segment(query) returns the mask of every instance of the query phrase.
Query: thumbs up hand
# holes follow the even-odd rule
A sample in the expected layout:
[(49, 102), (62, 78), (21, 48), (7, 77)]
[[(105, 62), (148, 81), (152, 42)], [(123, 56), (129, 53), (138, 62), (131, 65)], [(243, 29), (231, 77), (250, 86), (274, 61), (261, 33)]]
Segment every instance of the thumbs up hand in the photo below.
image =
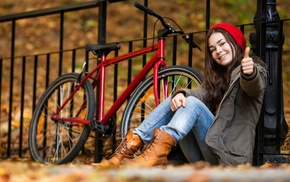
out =
[(245, 50), (244, 57), (241, 62), (241, 64), (242, 70), (244, 74), (251, 75), (254, 71), (254, 63), (252, 58), (250, 57), (249, 56), (250, 49), (248, 46)]

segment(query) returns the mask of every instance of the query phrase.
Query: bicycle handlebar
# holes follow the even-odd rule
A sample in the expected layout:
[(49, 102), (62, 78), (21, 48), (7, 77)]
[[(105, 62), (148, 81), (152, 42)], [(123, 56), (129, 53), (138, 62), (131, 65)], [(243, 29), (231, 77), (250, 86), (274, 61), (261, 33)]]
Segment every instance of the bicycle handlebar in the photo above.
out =
[(134, 6), (148, 14), (153, 16), (160, 20), (163, 26), (167, 29), (171, 28), (170, 27), (170, 26), (167, 25), (162, 17), (156, 13), (152, 10), (141, 4), (137, 2), (135, 2)]
[[(145, 6), (137, 2), (136, 3), (135, 1), (134, 6), (148, 14), (153, 16), (160, 20), (161, 24), (163, 25), (165, 29), (169, 30), (173, 33), (183, 34), (185, 33), (181, 30), (176, 30), (171, 26), (168, 24), (166, 24), (163, 18), (152, 10)], [(201, 48), (194, 42), (193, 41), (189, 42), (189, 36), (187, 35), (185, 35), (181, 37), (183, 38), (183, 39), (190, 44), (191, 44), (192, 47), (195, 48), (199, 49), (201, 52)]]

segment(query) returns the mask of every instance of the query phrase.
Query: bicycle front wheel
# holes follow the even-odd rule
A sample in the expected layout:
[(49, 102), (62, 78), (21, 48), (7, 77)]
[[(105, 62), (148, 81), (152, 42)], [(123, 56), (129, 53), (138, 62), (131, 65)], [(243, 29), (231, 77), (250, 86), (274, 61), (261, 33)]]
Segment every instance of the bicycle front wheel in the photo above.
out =
[[(121, 137), (124, 137), (129, 130), (129, 129), (138, 127), (149, 114), (156, 108), (156, 104), (154, 95), (153, 84), (153, 76), (148, 77), (136, 90), (128, 102), (123, 114), (120, 131), (121, 133)], [(158, 94), (161, 102), (169, 96), (175, 91), (181, 88), (189, 88), (193, 89), (197, 87), (201, 84), (203, 77), (200, 72), (190, 67), (182, 66), (172, 66), (164, 69), (159, 72), (159, 89)], [(166, 96), (163, 95), (163, 90), (165, 89), (165, 85), (169, 94)]]
[[(43, 163), (63, 164), (72, 161), (79, 153), (87, 139), (90, 133), (90, 126), (82, 124), (69, 122), (67, 121), (53, 120), (52, 116), (68, 98), (78, 84), (79, 74), (74, 73), (70, 73), (61, 76), (54, 81), (50, 85), (43, 94), (36, 107), (30, 124), (29, 133), (29, 148), (32, 158), (36, 161)], [(95, 103), (94, 92), (92, 86), (89, 81), (86, 81), (80, 89), (72, 96), (64, 107), (59, 113), (58, 117), (63, 118), (74, 118), (90, 120), (94, 119)]]

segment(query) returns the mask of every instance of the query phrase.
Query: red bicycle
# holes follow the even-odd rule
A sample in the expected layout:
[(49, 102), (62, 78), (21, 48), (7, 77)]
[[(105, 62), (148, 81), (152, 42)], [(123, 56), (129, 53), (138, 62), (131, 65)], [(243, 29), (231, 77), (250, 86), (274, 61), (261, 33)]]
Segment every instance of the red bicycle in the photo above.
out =
[[(91, 44), (86, 46), (86, 49), (93, 52), (100, 61), (98, 65), (89, 72), (82, 72), (81, 74), (73, 73), (64, 74), (51, 83), (41, 97), (34, 111), (29, 130), (29, 148), (32, 158), (37, 161), (43, 163), (47, 163), (60, 164), (70, 162), (77, 156), (84, 145), (92, 130), (98, 131), (104, 138), (112, 134), (116, 127), (116, 120), (114, 116), (120, 107), (128, 100), (120, 125), (120, 130), (121, 136), (125, 136), (129, 129), (137, 127), (156, 106), (163, 100), (168, 97), (177, 89), (187, 87), (194, 88), (200, 85), (202, 81), (202, 74), (193, 68), (184, 66), (176, 66), (166, 67), (164, 60), (164, 50), (165, 38), (172, 34), (181, 34), (188, 43), (189, 37), (181, 30), (176, 30), (170, 24), (166, 24), (163, 18), (148, 8), (138, 3), (134, 3), (136, 7), (157, 18), (165, 28), (158, 31), (158, 43), (123, 55), (107, 59), (107, 55), (112, 51), (120, 48), (120, 44), (111, 44), (101, 45)], [(107, 67), (132, 58), (149, 53), (155, 52), (151, 58), (106, 113), (104, 113), (105, 73)], [(99, 93), (99, 101), (97, 104), (95, 100), (96, 86)], [(96, 104), (99, 108), (96, 117), (95, 113)], [(151, 70), (153, 70), (153, 75), (146, 77)], [(189, 42), (195, 47), (199, 47), (192, 42)]]

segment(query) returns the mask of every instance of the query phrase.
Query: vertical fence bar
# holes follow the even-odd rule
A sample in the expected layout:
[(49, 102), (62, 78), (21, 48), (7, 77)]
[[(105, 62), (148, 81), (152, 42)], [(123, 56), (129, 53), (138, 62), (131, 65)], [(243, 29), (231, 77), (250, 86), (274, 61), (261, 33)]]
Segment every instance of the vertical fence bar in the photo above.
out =
[(36, 95), (37, 87), (37, 76), (38, 70), (37, 72), (38, 62), (38, 55), (35, 55), (34, 58), (34, 66), (33, 81), (33, 111), (34, 111), (36, 104), (36, 97), (37, 93)]
[(240, 29), (243, 34), (244, 34), (244, 28), (245, 26), (244, 25), (240, 25)]
[(210, 27), (210, 0), (206, 0), (206, 29), (207, 31)]
[[(100, 3), (99, 10), (99, 15), (98, 19), (99, 23), (98, 30), (98, 43), (101, 44), (105, 44), (106, 42), (106, 28), (107, 10), (107, 3), (108, 2), (104, 1)], [(99, 139), (100, 134), (97, 132), (95, 132), (95, 137), (96, 135), (95, 142), (95, 157), (94, 161), (96, 162), (100, 162), (102, 158), (103, 154), (102, 150), (103, 148), (103, 144), (102, 140)], [(99, 103), (99, 94), (100, 96), (99, 90), (99, 86), (97, 86), (96, 97), (96, 103)], [(100, 115), (99, 114), (98, 112), (99, 108), (98, 105), (96, 105), (96, 116)]]
[[(131, 82), (132, 78), (132, 59), (129, 59), (128, 62), (128, 72), (127, 79), (128, 77), (127, 82), (127, 84), (128, 86)], [(133, 48), (133, 42), (131, 41), (130, 40), (129, 45), (128, 52), (132, 52)]]
[[(88, 61), (89, 61), (89, 52), (85, 50), (85, 60)], [(88, 71), (88, 68), (89, 64), (85, 64), (85, 67), (83, 69), (86, 71)], [(88, 63), (88, 62), (87, 61), (87, 63)]]
[(177, 57), (177, 35), (175, 35), (173, 36), (172, 49), (172, 65), (176, 65), (177, 63), (177, 59), (176, 61)]
[[(206, 0), (206, 29), (205, 34), (207, 34), (207, 32), (210, 27), (210, 0)], [(206, 51), (204, 51), (205, 59), (205, 60), (209, 59), (207, 57)]]
[(283, 24), (285, 22), (281, 21), (277, 25), (278, 38), (277, 49), (277, 60), (275, 61), (278, 61), (277, 68), (277, 92), (279, 96), (278, 95), (276, 106), (277, 104), (277, 112), (276, 133), (275, 132), (276, 137), (275, 144), (276, 148), (275, 150), (280, 154), (281, 137), (284, 141), (284, 138), (286, 138), (286, 133), (287, 135), (288, 131), (284, 131), (284, 133), (282, 128), (285, 127), (281, 121), (284, 121), (282, 122), (286, 123), (284, 116), (284, 112), (283, 93), (283, 85), (282, 80), (283, 82), (282, 71), (282, 53), (284, 41)]
[(19, 157), (21, 158), (23, 156), (22, 154), (22, 150), (23, 134), (23, 128), (24, 124), (23, 126), (24, 118), (24, 105), (25, 99), (24, 101), (25, 97), (24, 99), (25, 91), (25, 82), (26, 76), (25, 78), (26, 66), (26, 58), (27, 57), (23, 56), (22, 61), (22, 73), (21, 90), (21, 97), (20, 102), (21, 100), (20, 107), (20, 111), (21, 113), (19, 133)]
[(60, 14), (60, 33), (59, 37), (60, 35), (59, 39), (60, 37), (59, 44), (59, 74), (58, 72), (59, 76), (62, 74), (62, 70), (63, 54), (63, 44), (64, 28), (64, 14), (63, 10)]
[[(118, 84), (118, 64), (115, 64), (114, 67), (114, 76), (113, 80), (114, 84), (113, 93), (113, 102), (115, 102), (117, 100), (118, 96), (118, 86), (117, 88)], [(113, 132), (112, 147), (112, 151), (115, 151), (116, 147), (116, 128)], [(119, 53), (119, 51), (117, 50), (115, 50), (115, 57), (117, 57)], [(116, 123), (117, 121), (117, 116), (115, 115), (116, 122), (115, 120)], [(122, 135), (121, 137), (123, 137)]]
[(14, 55), (15, 43), (15, 38), (16, 24), (16, 20), (13, 20), (12, 23), (11, 41), (11, 53), (10, 74), (10, 83), (9, 100), (9, 109), (8, 132), (8, 140), (7, 153), (7, 157), (10, 157), (11, 153), (11, 142), (12, 118), (12, 114), (13, 96), (13, 90), (14, 66), (14, 59), (15, 53)]
[[(265, 61), (267, 63), (266, 57), (265, 54), (265, 48), (266, 47), (262, 46), (266, 44), (265, 36), (266, 38), (265, 24), (263, 23), (265, 20), (266, 2), (265, 0), (257, 0), (257, 7), (256, 18), (257, 16), (256, 25), (256, 37), (257, 35), (256, 44), (256, 51), (257, 55), (261, 57), (261, 59)], [(258, 164), (262, 164), (263, 163), (264, 153), (264, 142), (263, 140), (265, 131), (264, 128), (264, 118), (265, 112), (261, 118), (258, 127), (259, 134), (258, 135), (258, 148), (259, 146), (258, 152), (259, 150), (258, 157)], [(271, 83), (271, 78), (269, 80)]]
[[(148, 24), (148, 14), (144, 12), (144, 16), (143, 29), (143, 47), (146, 47), (147, 45), (147, 40)], [(147, 54), (143, 55), (143, 68), (146, 63), (146, 55)], [(144, 0), (144, 4), (147, 8), (148, 6), (148, 0)]]
[(99, 7), (99, 15), (98, 20), (99, 24), (98, 29), (98, 43), (101, 44), (105, 44), (106, 42), (106, 27), (107, 11), (107, 3), (108, 2), (105, 1), (101, 2), (101, 3)]
[(191, 42), (193, 42), (193, 35), (192, 32), (189, 36), (188, 52), (188, 65), (189, 67), (193, 67), (192, 58), (193, 50)]
[(46, 57), (46, 76), (45, 85), (45, 89), (48, 87), (49, 83), (50, 69), (50, 54), (47, 54)]
[(76, 60), (76, 49), (73, 49), (72, 52), (72, 63), (71, 68), (72, 66), (72, 72), (75, 72)]
[[(148, 26), (148, 17), (147, 13), (144, 12), (143, 19), (144, 19), (143, 24), (143, 47), (146, 47), (147, 46), (147, 42)], [(144, 120), (144, 116), (146, 116), (144, 114), (145, 110), (144, 112), (145, 104), (143, 103), (142, 102), (141, 107), (142, 109), (140, 115), (141, 113), (141, 120)], [(142, 66), (143, 68), (146, 63), (146, 54), (142, 56)], [(148, 0), (144, 0), (144, 6), (148, 7)], [(154, 41), (154, 38), (153, 39)]]

